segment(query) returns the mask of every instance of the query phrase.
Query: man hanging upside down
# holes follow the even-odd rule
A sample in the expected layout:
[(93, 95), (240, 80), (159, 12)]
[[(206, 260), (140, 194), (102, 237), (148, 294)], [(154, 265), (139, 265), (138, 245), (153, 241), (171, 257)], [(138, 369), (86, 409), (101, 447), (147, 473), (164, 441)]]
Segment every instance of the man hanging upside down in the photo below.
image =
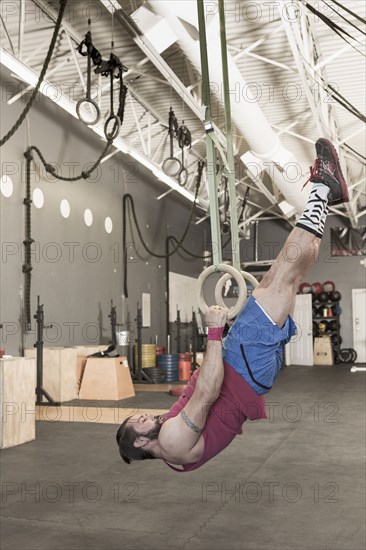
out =
[(206, 322), (209, 328), (206, 356), (200, 369), (194, 372), (183, 395), (164, 416), (144, 415), (134, 415), (126, 419), (119, 428), (116, 437), (122, 459), (129, 464), (132, 460), (161, 459), (172, 469), (179, 472), (192, 471), (200, 467), (227, 447), (240, 432), (245, 421), (266, 418), (265, 404), (263, 395), (270, 390), (281, 368), (285, 345), (297, 331), (292, 316), (298, 286), (317, 257), (329, 206), (349, 201), (347, 186), (343, 176), (336, 151), (328, 140), (321, 138), (316, 143), (317, 158), (311, 170), (310, 180), (313, 184), (305, 211), (288, 238), (280, 254), (244, 306), (222, 342), (222, 336), (227, 317), (227, 311), (216, 306), (209, 308), (206, 315)]

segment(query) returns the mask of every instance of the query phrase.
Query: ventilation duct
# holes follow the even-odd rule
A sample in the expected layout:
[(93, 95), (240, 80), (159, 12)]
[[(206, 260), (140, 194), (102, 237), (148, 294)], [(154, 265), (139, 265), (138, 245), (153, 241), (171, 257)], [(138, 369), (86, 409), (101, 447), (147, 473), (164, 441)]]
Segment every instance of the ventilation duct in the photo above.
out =
[[(249, 163), (245, 153), (242, 157), (242, 161), (258, 176), (263, 169), (267, 172), (288, 203), (293, 206), (296, 212), (302, 213), (306, 204), (309, 190), (301, 191), (304, 179), (302, 166), (298, 163), (294, 155), (283, 146), (279, 138), (273, 130), (263, 112), (256, 101), (230, 53), (228, 51), (228, 63), (231, 92), (231, 109), (233, 121), (251, 149)], [(155, 15), (160, 16), (173, 32), (181, 49), (196, 70), (201, 74), (201, 66), (199, 42), (192, 32), (192, 24), (198, 29), (197, 9), (195, 1), (179, 0), (170, 1), (162, 0), (150, 0), (149, 4)], [(218, 15), (214, 10), (218, 3), (206, 2), (207, 19), (206, 23), (211, 86), (214, 94), (223, 104), (223, 94), (221, 58), (219, 23)], [(139, 9), (133, 17), (138, 20)], [(152, 13), (152, 18), (155, 24), (156, 19)], [(242, 96), (244, 90), (246, 101)]]

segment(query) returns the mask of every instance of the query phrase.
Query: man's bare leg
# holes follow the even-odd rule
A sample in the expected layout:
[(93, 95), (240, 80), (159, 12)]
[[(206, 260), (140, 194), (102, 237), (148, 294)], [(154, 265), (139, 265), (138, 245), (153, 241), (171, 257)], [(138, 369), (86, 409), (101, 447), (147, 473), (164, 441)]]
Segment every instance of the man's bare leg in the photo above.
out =
[(253, 296), (277, 325), (281, 328), (285, 324), (287, 316), (293, 312), (295, 297), (298, 287), (306, 273), (316, 260), (318, 256), (320, 241), (323, 234), (325, 222), (329, 209), (329, 205), (348, 202), (349, 198), (346, 181), (344, 179), (336, 150), (329, 140), (321, 137), (316, 143), (317, 158), (314, 165), (311, 169), (311, 179), (313, 186), (309, 196), (307, 207), (288, 238), (282, 250), (269, 271), (254, 291)]
[(266, 274), (261, 282), (254, 291), (253, 295), (257, 301), (276, 324), (281, 328), (284, 324), (288, 316), (293, 313), (294, 302), (298, 287), (307, 272), (316, 260), (319, 252), (320, 239), (314, 235), (303, 229), (295, 227), (289, 236), (283, 248), (271, 268)]

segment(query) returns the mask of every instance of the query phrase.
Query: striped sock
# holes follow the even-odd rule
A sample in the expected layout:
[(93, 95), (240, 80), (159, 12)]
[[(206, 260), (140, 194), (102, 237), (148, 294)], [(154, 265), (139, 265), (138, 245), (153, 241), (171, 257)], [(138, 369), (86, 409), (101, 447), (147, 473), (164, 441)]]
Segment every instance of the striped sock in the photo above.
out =
[(325, 224), (326, 222), (327, 216), (329, 212), (330, 207), (328, 203), (327, 204), (320, 219), (319, 229), (320, 229), (319, 233), (323, 236)]
[(326, 218), (329, 211), (328, 198), (330, 188), (322, 183), (314, 183), (311, 191), (309, 197), (306, 209), (296, 225), (297, 226), (315, 235), (321, 239), (323, 235)]

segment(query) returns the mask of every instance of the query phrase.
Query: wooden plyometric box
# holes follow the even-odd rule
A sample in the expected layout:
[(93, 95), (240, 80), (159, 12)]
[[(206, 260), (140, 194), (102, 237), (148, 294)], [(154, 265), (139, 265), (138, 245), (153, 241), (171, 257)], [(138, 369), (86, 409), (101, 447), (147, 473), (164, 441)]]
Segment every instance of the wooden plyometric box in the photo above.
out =
[(124, 356), (116, 358), (88, 358), (86, 364), (81, 384), (79, 395), (79, 399), (108, 400), (118, 400), (136, 396), (133, 385), (127, 360)]
[(332, 347), (331, 340), (329, 336), (322, 336), (324, 337), (315, 338), (314, 343), (314, 365), (326, 365), (330, 366), (334, 364), (333, 352)]
[(14, 357), (10, 359), (0, 359), (0, 428), (0, 448), (7, 448), (31, 441), (35, 440), (35, 399), (36, 377), (36, 359), (20, 357)]
[(79, 391), (86, 363), (87, 357), (90, 355), (106, 350), (109, 345), (105, 345), (84, 346), (86, 345), (75, 346), (77, 356), (76, 367), (77, 388), (79, 393)]
[[(48, 348), (46, 346), (43, 350), (43, 387), (55, 401), (60, 402), (69, 401), (78, 398), (77, 367), (77, 354), (75, 348), (52, 347)], [(25, 350), (25, 357), (36, 357), (36, 349), (33, 348)]]
[(98, 352), (104, 351), (108, 348), (108, 344), (101, 344), (103, 345), (97, 344), (99, 345), (84, 346), (86, 345), (74, 346), (74, 349), (76, 349), (77, 357), (88, 357), (88, 356)]

